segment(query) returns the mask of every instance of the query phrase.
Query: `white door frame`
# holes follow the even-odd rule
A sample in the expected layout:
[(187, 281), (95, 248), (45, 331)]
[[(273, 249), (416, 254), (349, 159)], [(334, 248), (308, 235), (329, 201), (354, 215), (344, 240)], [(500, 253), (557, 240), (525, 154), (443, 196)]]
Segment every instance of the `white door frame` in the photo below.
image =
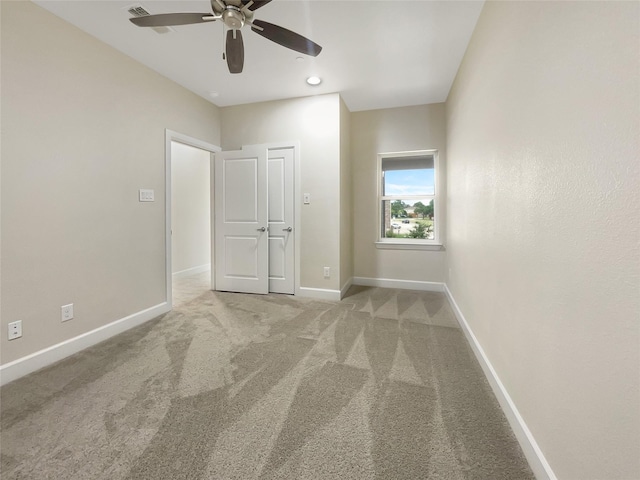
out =
[[(171, 228), (172, 224), (171, 213), (171, 203), (172, 199), (171, 182), (171, 142), (173, 141), (194, 147), (206, 151), (210, 152), (210, 219), (212, 232), (211, 245), (211, 259), (214, 259), (214, 240), (213, 236), (214, 216), (213, 201), (214, 197), (213, 193), (214, 179), (214, 156), (215, 152), (222, 151), (220, 147), (199, 139), (167, 129), (165, 129), (165, 244), (166, 300), (168, 308), (172, 310), (172, 241)], [(214, 272), (212, 268), (211, 273), (211, 288), (214, 289)]]

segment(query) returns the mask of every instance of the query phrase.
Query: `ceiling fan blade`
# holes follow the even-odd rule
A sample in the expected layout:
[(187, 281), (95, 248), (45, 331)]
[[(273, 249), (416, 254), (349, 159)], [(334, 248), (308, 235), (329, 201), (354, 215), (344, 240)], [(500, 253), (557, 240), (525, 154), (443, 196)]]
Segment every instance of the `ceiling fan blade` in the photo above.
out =
[(270, 2), (272, 0), (242, 0), (242, 5), (244, 6), (249, 5), (247, 10), (254, 11), (262, 7)]
[(244, 48), (242, 35), (240, 30), (228, 30), (226, 37), (226, 58), (229, 72), (233, 74), (241, 73), (243, 71), (244, 57)]
[(271, 23), (259, 20), (252, 20), (252, 30), (256, 33), (274, 42), (298, 52), (316, 57), (321, 51), (322, 47), (309, 39), (287, 29)]
[(219, 18), (209, 13), (171, 13), (169, 14), (159, 14), (130, 18), (129, 20), (134, 24), (141, 27), (150, 27), (173, 26), (211, 22)]

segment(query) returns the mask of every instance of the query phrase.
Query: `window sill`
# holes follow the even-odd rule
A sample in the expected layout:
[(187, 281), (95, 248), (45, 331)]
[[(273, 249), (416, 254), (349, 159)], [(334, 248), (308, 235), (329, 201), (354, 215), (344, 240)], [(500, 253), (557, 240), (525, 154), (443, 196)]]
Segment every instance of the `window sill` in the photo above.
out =
[(377, 241), (379, 242), (375, 242), (376, 248), (380, 249), (401, 250), (417, 250), (438, 251), (445, 250), (445, 246), (441, 244), (425, 243), (391, 242), (381, 242)]

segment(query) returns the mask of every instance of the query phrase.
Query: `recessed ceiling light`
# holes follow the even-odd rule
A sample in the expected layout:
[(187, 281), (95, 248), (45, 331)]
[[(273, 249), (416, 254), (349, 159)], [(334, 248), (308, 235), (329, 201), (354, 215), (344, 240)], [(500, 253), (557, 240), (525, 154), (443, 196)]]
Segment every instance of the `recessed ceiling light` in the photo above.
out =
[(312, 86), (316, 86), (320, 84), (322, 82), (321, 78), (320, 78), (316, 76), (311, 76), (306, 79), (306, 81), (307, 83)]
[(297, 58), (296, 56), (296, 61), (300, 63), (303, 62), (304, 62), (304, 58), (300, 56), (298, 56)]
[(210, 93), (209, 91), (209, 96), (213, 98), (215, 98), (219, 96), (219, 93), (215, 91), (211, 91)]

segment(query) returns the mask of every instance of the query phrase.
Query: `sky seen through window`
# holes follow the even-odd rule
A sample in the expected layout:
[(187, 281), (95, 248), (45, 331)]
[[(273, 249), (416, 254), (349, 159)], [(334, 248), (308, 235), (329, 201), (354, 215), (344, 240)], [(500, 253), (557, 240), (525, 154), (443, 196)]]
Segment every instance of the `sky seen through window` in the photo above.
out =
[[(386, 171), (384, 175), (384, 196), (424, 195), (434, 195), (434, 169), (417, 169), (415, 170), (404, 170)], [(406, 204), (412, 205), (419, 200), (405, 200)]]

